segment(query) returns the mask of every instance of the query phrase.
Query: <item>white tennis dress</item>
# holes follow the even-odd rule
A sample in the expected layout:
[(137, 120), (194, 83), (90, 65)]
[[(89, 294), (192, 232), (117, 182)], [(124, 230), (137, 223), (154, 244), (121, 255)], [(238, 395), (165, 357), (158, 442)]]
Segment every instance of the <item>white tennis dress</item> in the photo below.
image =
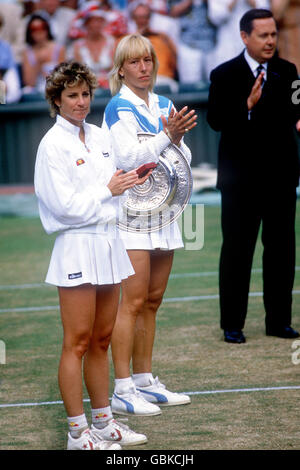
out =
[[(106, 108), (102, 127), (110, 131), (117, 167), (129, 171), (145, 163), (153, 162), (158, 163), (161, 152), (170, 144), (170, 139), (163, 130), (161, 115), (168, 117), (174, 105), (168, 98), (149, 92), (149, 106), (124, 84), (119, 93), (112, 98)], [(182, 237), (177, 222), (148, 234), (127, 232), (120, 229), (120, 234), (124, 242), (126, 249), (143, 249), (150, 250), (158, 248), (169, 250), (183, 247)], [(140, 143), (137, 135), (140, 132), (157, 134), (152, 138)], [(191, 152), (182, 140), (179, 148), (185, 155), (190, 164), (191, 158)]]
[(115, 284), (133, 274), (133, 269), (123, 243), (119, 236), (116, 221), (118, 217), (121, 197), (113, 197), (107, 185), (116, 170), (109, 137), (103, 129), (91, 124), (84, 123), (85, 137), (85, 145), (79, 140), (79, 128), (58, 115), (54, 125), (41, 140), (37, 154), (34, 182), (38, 202), (41, 221), (47, 234), (59, 232), (55, 242), (46, 279), (46, 283), (69, 287), (86, 283), (97, 284)]

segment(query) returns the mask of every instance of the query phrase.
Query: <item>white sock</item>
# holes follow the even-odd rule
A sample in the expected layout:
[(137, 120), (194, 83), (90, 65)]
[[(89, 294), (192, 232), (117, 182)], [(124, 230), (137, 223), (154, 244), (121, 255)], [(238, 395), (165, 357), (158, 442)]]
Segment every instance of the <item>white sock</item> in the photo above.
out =
[(102, 429), (107, 426), (109, 420), (113, 418), (113, 417), (110, 405), (109, 407), (94, 409), (91, 410), (92, 416), (92, 422), (94, 426), (100, 429)]
[(138, 386), (146, 386), (151, 384), (154, 379), (152, 373), (140, 373), (138, 374), (133, 374), (132, 377), (135, 385)]
[(134, 386), (134, 383), (131, 377), (126, 377), (128, 378), (119, 379), (115, 379), (115, 392), (117, 393), (121, 393), (131, 387)]
[(69, 429), (70, 433), (73, 438), (78, 438), (84, 430), (88, 428), (88, 425), (87, 420), (85, 414), (83, 414), (78, 416), (72, 417), (67, 417)]

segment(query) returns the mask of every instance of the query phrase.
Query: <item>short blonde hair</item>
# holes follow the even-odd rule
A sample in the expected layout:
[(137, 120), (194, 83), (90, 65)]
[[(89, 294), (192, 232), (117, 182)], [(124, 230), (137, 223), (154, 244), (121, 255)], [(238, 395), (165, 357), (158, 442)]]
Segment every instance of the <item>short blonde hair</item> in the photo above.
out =
[(63, 62), (57, 65), (46, 79), (45, 96), (50, 106), (50, 115), (53, 117), (60, 113), (59, 108), (54, 101), (61, 98), (62, 91), (68, 86), (75, 86), (84, 82), (86, 82), (90, 91), (91, 99), (93, 99), (94, 91), (98, 86), (96, 75), (85, 65), (72, 60), (67, 62)]
[(113, 67), (109, 76), (109, 83), (112, 96), (118, 93), (123, 83), (122, 78), (120, 75), (119, 71), (126, 59), (141, 57), (145, 55), (151, 55), (153, 63), (153, 70), (152, 81), (150, 86), (150, 90), (153, 90), (156, 80), (159, 63), (154, 49), (150, 41), (145, 37), (139, 34), (131, 34), (122, 38), (118, 44), (115, 53)]

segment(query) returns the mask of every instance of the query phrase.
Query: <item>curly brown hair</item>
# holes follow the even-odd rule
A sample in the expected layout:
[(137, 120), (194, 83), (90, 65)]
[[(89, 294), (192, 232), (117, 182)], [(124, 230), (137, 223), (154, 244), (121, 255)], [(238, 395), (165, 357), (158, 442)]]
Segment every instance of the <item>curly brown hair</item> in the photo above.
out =
[(62, 91), (68, 86), (76, 86), (81, 83), (86, 82), (89, 88), (92, 100), (95, 90), (98, 86), (97, 79), (94, 73), (84, 64), (74, 61), (66, 61), (57, 65), (46, 79), (45, 96), (50, 105), (50, 113), (51, 117), (56, 117), (56, 115), (60, 113), (59, 108), (55, 103), (56, 100), (61, 98)]

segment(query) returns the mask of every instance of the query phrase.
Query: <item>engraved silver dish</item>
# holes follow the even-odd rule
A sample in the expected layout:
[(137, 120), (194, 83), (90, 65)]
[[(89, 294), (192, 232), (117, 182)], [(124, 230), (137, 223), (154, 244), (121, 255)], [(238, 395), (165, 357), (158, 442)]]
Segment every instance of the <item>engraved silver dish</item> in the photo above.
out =
[[(190, 200), (192, 189), (192, 174), (190, 166), (184, 154), (177, 146), (170, 144), (162, 153), (159, 158), (159, 163), (150, 176), (142, 185), (137, 185), (127, 191), (127, 197), (123, 205), (123, 213), (117, 224), (120, 229), (131, 232), (147, 233), (159, 230), (175, 221), (181, 214)], [(145, 133), (139, 133), (138, 136), (140, 142), (155, 136), (155, 134)]]

